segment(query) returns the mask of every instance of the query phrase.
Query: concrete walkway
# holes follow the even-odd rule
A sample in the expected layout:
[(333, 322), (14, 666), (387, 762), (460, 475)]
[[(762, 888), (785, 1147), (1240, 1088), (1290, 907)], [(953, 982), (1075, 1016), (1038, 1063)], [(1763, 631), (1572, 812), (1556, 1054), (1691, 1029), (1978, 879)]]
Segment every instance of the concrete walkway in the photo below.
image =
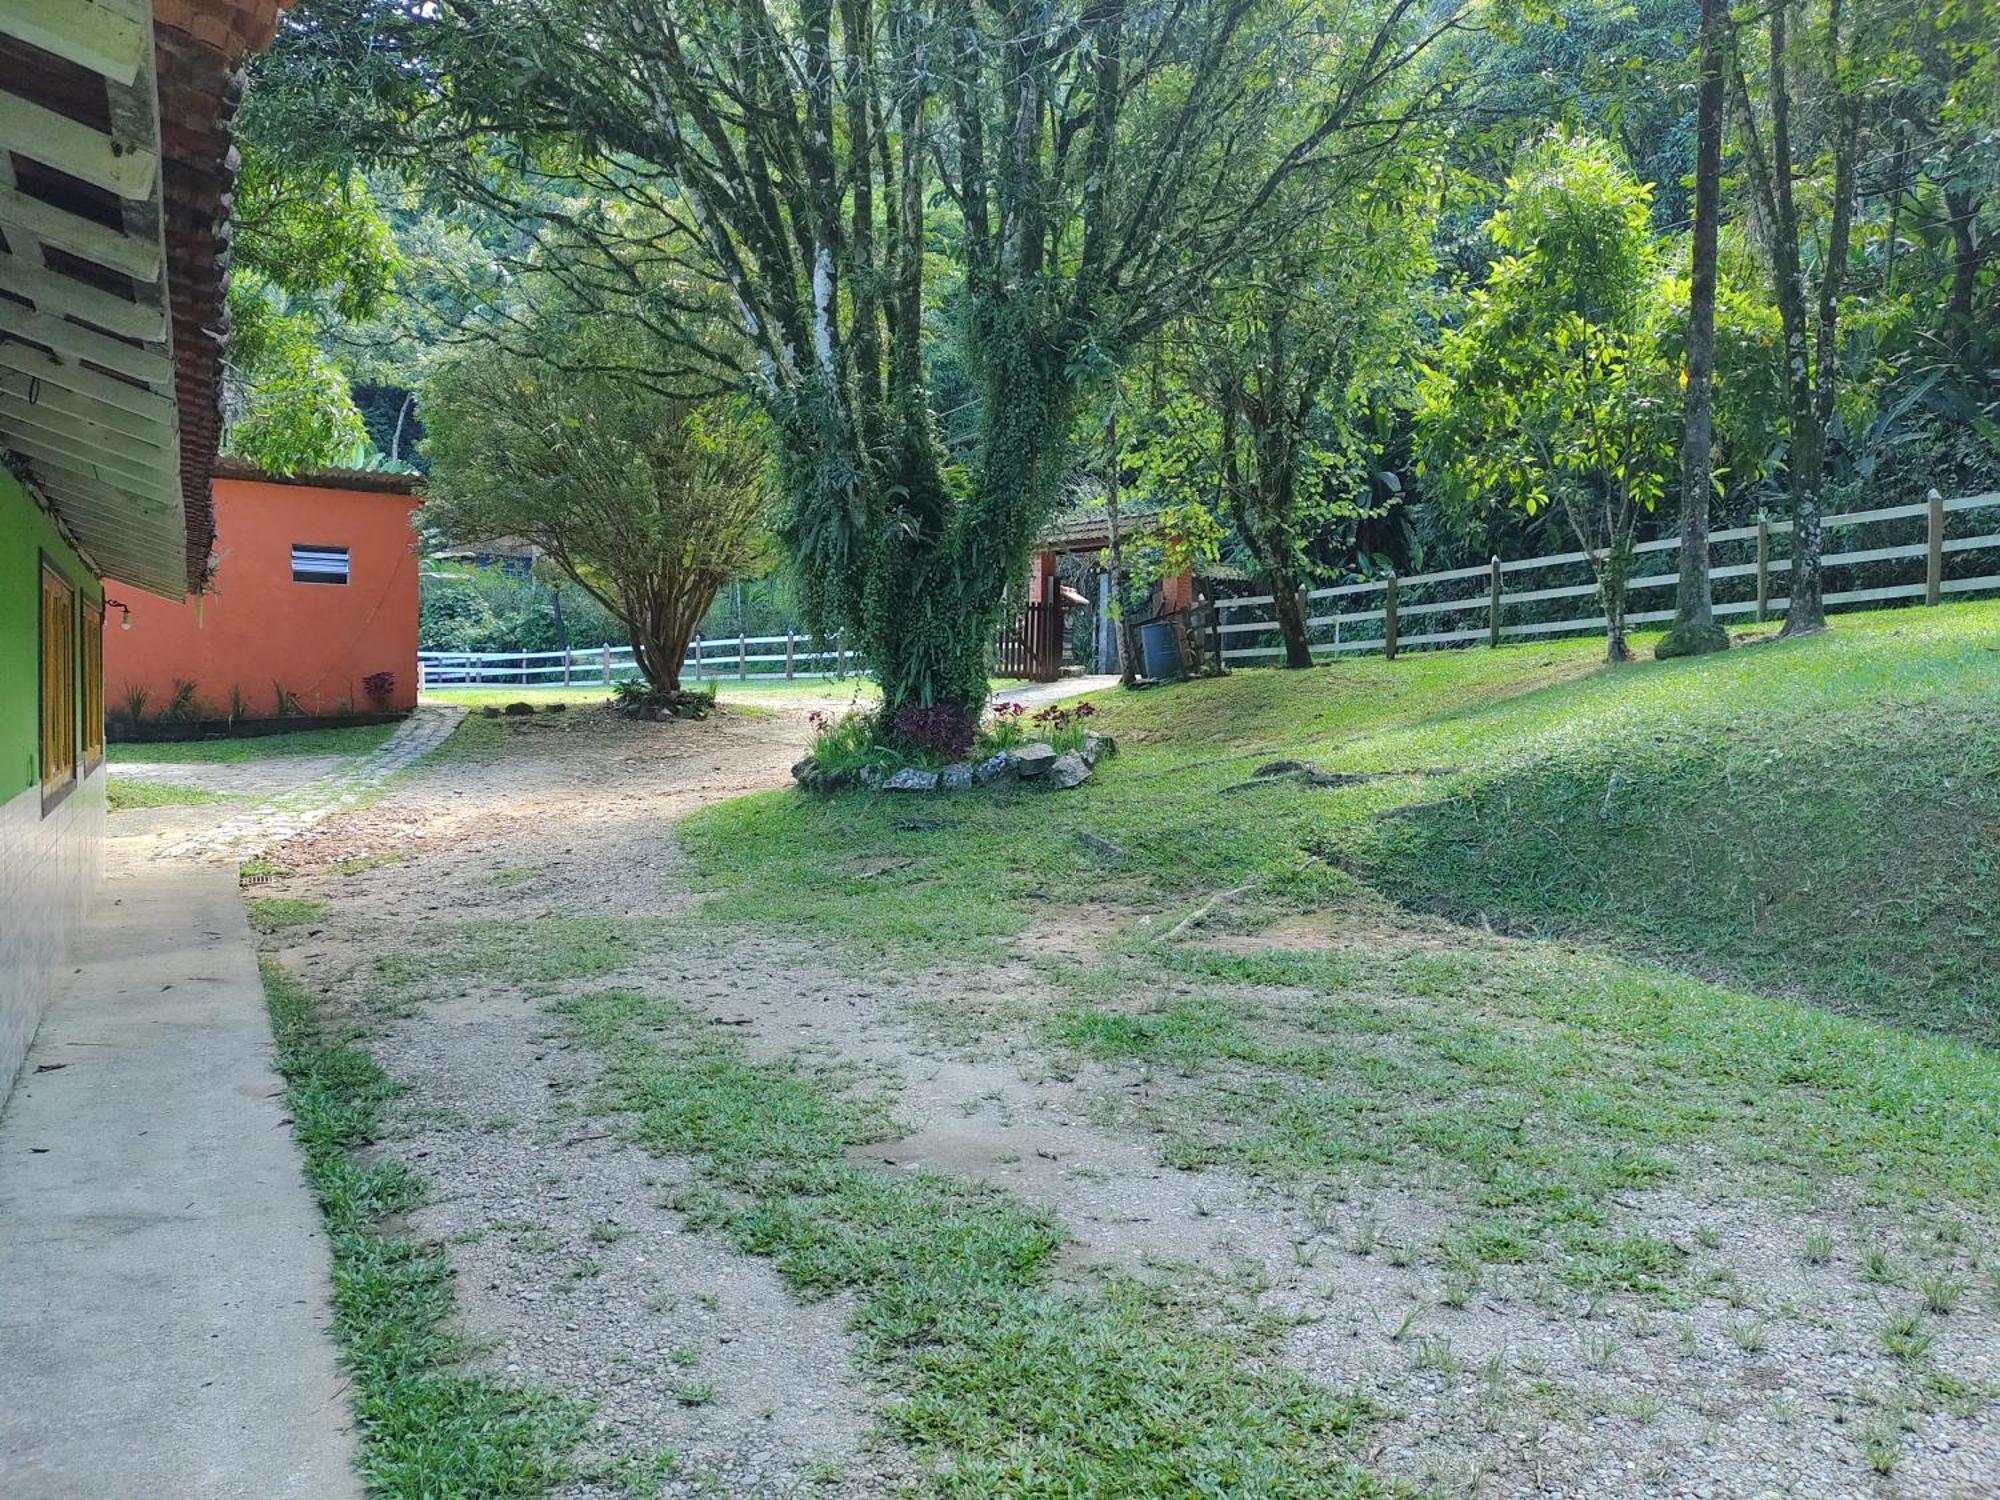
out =
[(1114, 673), (1063, 678), (1050, 683), (1031, 683), (993, 694), (993, 702), (1020, 703), (1023, 707), (1036, 709), (1071, 698), (1116, 687), (1120, 678)]
[(328, 1251), (288, 1125), (250, 936), (230, 869), (163, 861), (109, 880), (77, 950), (85, 956), (48, 1012), (0, 1122), (0, 1494), (50, 1500), (345, 1500), (359, 1496), (346, 1387), (328, 1333)]

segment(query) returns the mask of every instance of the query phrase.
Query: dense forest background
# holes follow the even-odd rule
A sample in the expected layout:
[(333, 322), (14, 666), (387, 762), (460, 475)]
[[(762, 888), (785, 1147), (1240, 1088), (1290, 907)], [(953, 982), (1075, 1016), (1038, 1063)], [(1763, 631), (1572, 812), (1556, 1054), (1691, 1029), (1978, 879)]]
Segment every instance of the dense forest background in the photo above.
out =
[[(1305, 240), (1237, 225), (1238, 242), (1177, 278), (1163, 272), (1096, 316), (1124, 331), (1071, 349), (1047, 511), (1122, 503), (1181, 516), (1221, 568), (1259, 579), (1280, 559), (1300, 582), (1332, 582), (1569, 549), (1573, 527), (1559, 504), (1532, 504), (1453, 462), (1472, 428), (1425, 417), (1444, 379), (1461, 405), (1478, 372), (1464, 345), (1506, 295), (1507, 227), (1537, 172), (1572, 194), (1585, 166), (1628, 176), (1643, 214), (1645, 277), (1662, 308), (1653, 341), (1674, 374), (1689, 270), (1701, 12), (1694, 0), (1638, 0), (1631, 4), (1327, 7), (1320, 36), (1388, 37), (1395, 69), (1341, 125), (1367, 159), (1307, 207), (1322, 231)], [(688, 178), (613, 115), (576, 119), (550, 74), (569, 60), (533, 40), (568, 15), (562, 2), (427, 7), (385, 0), (300, 0), (255, 77), (243, 118), (244, 175), (235, 288), (230, 446), (271, 468), (428, 463), (426, 409), (439, 370), (471, 348), (522, 342), (522, 298), (555, 286), (575, 319), (634, 317), (669, 346), (722, 276), (676, 239)], [(1782, 513), (1795, 437), (1769, 219), (1775, 19), (1790, 26), (1789, 153), (1795, 244), (1828, 399), (1823, 507), (1829, 512), (2000, 487), (2000, 136), (1992, 5), (1808, 1), (1729, 15), (1716, 330), (1717, 527)], [(915, 330), (888, 326), (910, 340), (948, 491), (992, 472), (997, 338), (941, 145)], [(425, 644), (456, 649), (548, 649), (557, 641), (551, 576), (491, 578), (433, 565), (425, 582)], [(762, 577), (718, 594), (708, 627), (755, 632), (798, 624), (827, 591), (796, 545), (773, 549)], [(1241, 494), (1252, 459), (1268, 463), (1257, 407), (1280, 372), (1307, 372), (1287, 388), (1291, 510), (1275, 544)], [(694, 377), (724, 391), (731, 358), (749, 379), (757, 356), (703, 335), (702, 360), (634, 357), (627, 376), (656, 388)], [(641, 57), (677, 8), (626, 2), (602, 48)], [(572, 642), (620, 639), (618, 622), (574, 586), (562, 603)], [(1683, 502), (1666, 464), (1659, 493), (1635, 507), (1638, 539), (1674, 533)], [(519, 24), (506, 55), (475, 60), (469, 48), (497, 12)], [(894, 34), (915, 13), (842, 6), (840, 23)], [(1304, 11), (1242, 6), (1237, 24), (1284, 30)], [(1329, 90), (1359, 88), (1366, 69), (1342, 56), (1329, 65)], [(1088, 261), (1088, 235), (1055, 229), (1056, 254)], [(1142, 171), (1142, 152), (1124, 144), (1099, 172)], [(1074, 23), (1096, 42), (1102, 88), (1101, 8)], [(1136, 70), (1141, 36), (1129, 22), (1124, 66)], [(1053, 92), (1051, 139), (1071, 128)], [(712, 86), (720, 110), (750, 106)], [(857, 274), (839, 295), (873, 296)], [(1060, 6), (1034, 12), (1060, 30)]]

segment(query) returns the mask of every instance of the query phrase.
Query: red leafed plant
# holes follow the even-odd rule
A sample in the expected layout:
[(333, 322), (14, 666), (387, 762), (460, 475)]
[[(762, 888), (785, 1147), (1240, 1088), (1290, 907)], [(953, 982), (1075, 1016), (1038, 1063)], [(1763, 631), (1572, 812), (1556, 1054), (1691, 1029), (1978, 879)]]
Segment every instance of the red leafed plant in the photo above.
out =
[(906, 705), (896, 713), (892, 727), (894, 738), (912, 748), (954, 759), (964, 758), (972, 748), (975, 737), (975, 724), (961, 709), (947, 705)]
[(370, 701), (378, 711), (385, 709), (395, 685), (395, 673), (388, 671), (382, 671), (366, 675), (362, 679), (362, 686)]

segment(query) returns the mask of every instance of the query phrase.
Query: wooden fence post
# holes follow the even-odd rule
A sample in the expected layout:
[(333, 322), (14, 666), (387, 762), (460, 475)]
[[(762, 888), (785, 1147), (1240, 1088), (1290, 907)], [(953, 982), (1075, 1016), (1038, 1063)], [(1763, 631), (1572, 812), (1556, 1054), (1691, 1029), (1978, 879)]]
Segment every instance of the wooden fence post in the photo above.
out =
[(788, 627), (786, 639), (785, 676), (788, 681), (794, 677), (794, 632)]
[(1769, 581), (1770, 533), (1768, 520), (1760, 516), (1756, 530), (1756, 605), (1755, 618), (1760, 623), (1767, 621), (1769, 613)]
[(602, 645), (602, 661), (603, 681), (605, 686), (609, 687), (612, 680), (611, 648), (607, 642)]
[(747, 677), (747, 641), (739, 632), (738, 653), (738, 679), (744, 681)]
[(1925, 605), (1936, 606), (1941, 598), (1943, 548), (1945, 524), (1944, 502), (1940, 491), (1934, 487), (1927, 491), (1928, 521), (1928, 542)]
[(698, 631), (695, 637), (695, 653), (694, 657), (695, 677), (697, 682), (702, 681), (704, 644), (702, 636)]
[(1495, 553), (1490, 564), (1489, 627), (1489, 647), (1498, 648), (1501, 638), (1502, 578), (1500, 560)]
[(1394, 661), (1398, 650), (1399, 621), (1398, 616), (1399, 594), (1399, 580), (1393, 572), (1386, 581), (1384, 599), (1384, 644), (1385, 660)]

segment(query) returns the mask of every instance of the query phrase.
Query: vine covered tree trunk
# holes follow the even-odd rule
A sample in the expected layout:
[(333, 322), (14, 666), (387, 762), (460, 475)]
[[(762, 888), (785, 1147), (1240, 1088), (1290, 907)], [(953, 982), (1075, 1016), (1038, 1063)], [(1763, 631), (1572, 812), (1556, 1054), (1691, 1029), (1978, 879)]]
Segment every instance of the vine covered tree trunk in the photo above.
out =
[(1273, 592), (1274, 613), (1284, 647), (1286, 668), (1310, 668), (1313, 664), (1306, 616), (1301, 606), (1297, 576), (1287, 569), (1277, 568), (1269, 571), (1267, 576)]
[(1728, 633), (1715, 622), (1710, 571), (1709, 512), (1713, 487), (1713, 383), (1717, 255), (1724, 101), (1723, 57), (1728, 23), (1727, 0), (1701, 0), (1695, 192), (1680, 488), (1682, 507), (1675, 619), (1655, 653), (1664, 658), (1725, 650), (1729, 645)]

